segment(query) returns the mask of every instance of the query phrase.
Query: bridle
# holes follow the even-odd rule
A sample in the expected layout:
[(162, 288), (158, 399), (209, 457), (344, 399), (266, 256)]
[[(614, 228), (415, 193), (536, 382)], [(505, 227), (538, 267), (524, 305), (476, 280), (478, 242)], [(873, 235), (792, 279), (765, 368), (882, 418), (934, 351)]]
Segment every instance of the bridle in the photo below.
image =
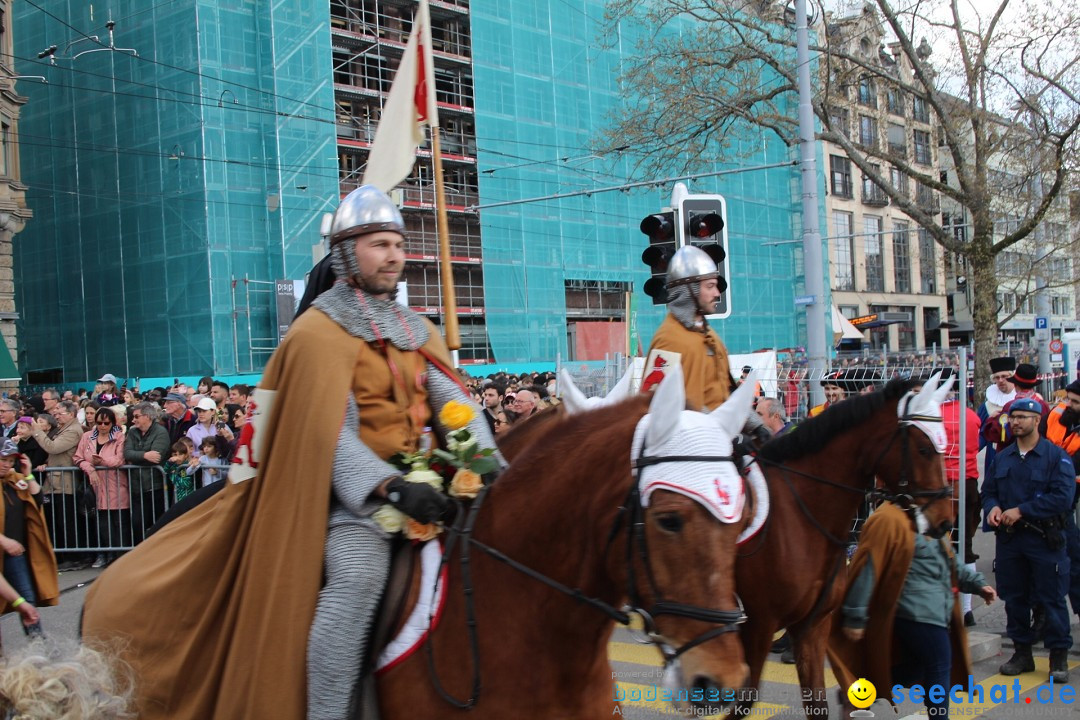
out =
[[(492, 485), (485, 485), (464, 514), (458, 501), (458, 514), (454, 524), (448, 531), (437, 577), (441, 577), (457, 540), (461, 540), (460, 559), (467, 628), (473, 669), (471, 694), (467, 700), (458, 700), (443, 687), (434, 664), (433, 632), (428, 631), (426, 645), (429, 670), (435, 688), (442, 698), (458, 709), (472, 709), (478, 701), (480, 691), (479, 646), (473, 596), (470, 550), (474, 546), (500, 562), (608, 616), (621, 625), (630, 625), (633, 615), (641, 618), (645, 634), (663, 655), (665, 668), (676, 662), (682, 654), (714, 638), (737, 630), (747, 619), (741, 599), (736, 594), (737, 608), (733, 610), (716, 610), (665, 599), (655, 579), (646, 544), (644, 509), (641, 499), (638, 476), (642, 468), (665, 463), (686, 462), (731, 462), (739, 469), (737, 456), (696, 456), (692, 455), (645, 456), (644, 447), (632, 463), (632, 483), (625, 500), (619, 508), (605, 547), (605, 554), (624, 526), (627, 536), (626, 554), (628, 603), (618, 608), (598, 598), (588, 596), (579, 588), (572, 588), (519, 562), (472, 536), (479, 511)], [(716, 625), (677, 647), (673, 647), (657, 628), (655, 618), (664, 615), (678, 616)], [(635, 568), (635, 546), (655, 601), (647, 608), (638, 590)], [(429, 620), (429, 628), (433, 627), (434, 605)]]
[(854, 487), (817, 475), (793, 468), (781, 462), (766, 459), (758, 455), (754, 457), (755, 462), (776, 467), (781, 471), (781, 476), (796, 501), (797, 506), (819, 533), (836, 546), (846, 546), (846, 541), (835, 536), (817, 520), (788, 477), (789, 473), (801, 476), (820, 484), (863, 496), (867, 500), (886, 500), (906, 510), (913, 509), (915, 500), (927, 498), (920, 507), (924, 508), (937, 501), (951, 497), (954, 491), (947, 485), (937, 490), (923, 490), (911, 489), (909, 478), (912, 474), (910, 453), (911, 445), (910, 433), (914, 422), (943, 422), (942, 417), (906, 413), (898, 417), (898, 425), (877, 457), (867, 475), (871, 477), (876, 477), (884, 459), (899, 438), (901, 446), (901, 463), (896, 493), (883, 488)]

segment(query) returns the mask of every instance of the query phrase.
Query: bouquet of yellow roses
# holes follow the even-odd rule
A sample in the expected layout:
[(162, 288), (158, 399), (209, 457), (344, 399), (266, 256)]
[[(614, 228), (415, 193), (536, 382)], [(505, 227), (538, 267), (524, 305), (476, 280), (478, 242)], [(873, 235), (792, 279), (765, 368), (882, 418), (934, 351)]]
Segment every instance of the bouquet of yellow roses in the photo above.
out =
[[(409, 482), (424, 482), (439, 490), (444, 488), (443, 476), (431, 467), (435, 460), (457, 469), (450, 484), (449, 495), (458, 498), (475, 498), (483, 486), (483, 475), (494, 471), (499, 467), (492, 448), (478, 449), (478, 441), (466, 427), (477, 415), (470, 405), (450, 400), (439, 413), (440, 424), (447, 430), (446, 441), (447, 449), (433, 449), (430, 454), (424, 451), (408, 454), (399, 454), (390, 460), (409, 472), (403, 478)], [(422, 524), (410, 518), (389, 504), (385, 504), (374, 513), (373, 518), (380, 527), (388, 533), (403, 532), (407, 538), (423, 541), (432, 539), (442, 531), (438, 523)]]

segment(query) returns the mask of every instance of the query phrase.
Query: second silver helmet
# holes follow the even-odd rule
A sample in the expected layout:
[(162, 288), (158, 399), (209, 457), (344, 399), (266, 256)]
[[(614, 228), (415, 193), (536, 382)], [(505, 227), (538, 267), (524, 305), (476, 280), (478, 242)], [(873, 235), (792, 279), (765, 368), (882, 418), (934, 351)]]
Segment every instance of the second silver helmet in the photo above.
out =
[(697, 247), (690, 245), (686, 245), (678, 250), (670, 260), (666, 277), (666, 287), (670, 288), (679, 285), (693, 283), (706, 279), (718, 277), (718, 267), (716, 262), (704, 251)]

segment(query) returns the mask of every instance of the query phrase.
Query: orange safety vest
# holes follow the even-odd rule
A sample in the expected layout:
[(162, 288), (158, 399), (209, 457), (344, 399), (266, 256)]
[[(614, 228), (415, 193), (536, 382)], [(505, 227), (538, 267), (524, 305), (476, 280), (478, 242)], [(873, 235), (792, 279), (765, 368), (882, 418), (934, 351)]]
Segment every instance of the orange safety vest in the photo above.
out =
[(1080, 450), (1080, 435), (1069, 431), (1062, 423), (1060, 418), (1066, 407), (1065, 403), (1060, 403), (1052, 409), (1047, 418), (1047, 428), (1046, 433), (1047, 439), (1064, 450), (1070, 456)]

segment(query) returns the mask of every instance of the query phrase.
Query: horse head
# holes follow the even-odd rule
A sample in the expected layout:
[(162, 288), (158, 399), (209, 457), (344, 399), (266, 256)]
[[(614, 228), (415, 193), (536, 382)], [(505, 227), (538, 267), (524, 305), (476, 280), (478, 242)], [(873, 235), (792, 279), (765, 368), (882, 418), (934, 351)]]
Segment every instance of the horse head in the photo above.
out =
[(877, 476), (886, 486), (897, 504), (912, 510), (920, 531), (940, 536), (950, 531), (955, 517), (954, 503), (950, 502), (954, 491), (947, 480), (944, 468), (944, 454), (948, 445), (941, 407), (953, 384), (953, 376), (941, 383), (939, 373), (934, 375), (920, 388), (911, 389), (899, 399), (896, 408), (898, 427), (877, 462)]
[(715, 711), (728, 705), (748, 677), (737, 626), (745, 618), (734, 584), (735, 542), (752, 515), (752, 506), (731, 440), (741, 429), (752, 407), (753, 383), (747, 383), (717, 410), (709, 414), (686, 410), (682, 371), (677, 367), (667, 375), (654, 394), (647, 414), (638, 421), (631, 450), (637, 480), (631, 494), (638, 493), (639, 504), (630, 539), (630, 600), (645, 622), (646, 630), (664, 653), (670, 674), (681, 673), (679, 685), (699, 691), (702, 701), (694, 704)]

